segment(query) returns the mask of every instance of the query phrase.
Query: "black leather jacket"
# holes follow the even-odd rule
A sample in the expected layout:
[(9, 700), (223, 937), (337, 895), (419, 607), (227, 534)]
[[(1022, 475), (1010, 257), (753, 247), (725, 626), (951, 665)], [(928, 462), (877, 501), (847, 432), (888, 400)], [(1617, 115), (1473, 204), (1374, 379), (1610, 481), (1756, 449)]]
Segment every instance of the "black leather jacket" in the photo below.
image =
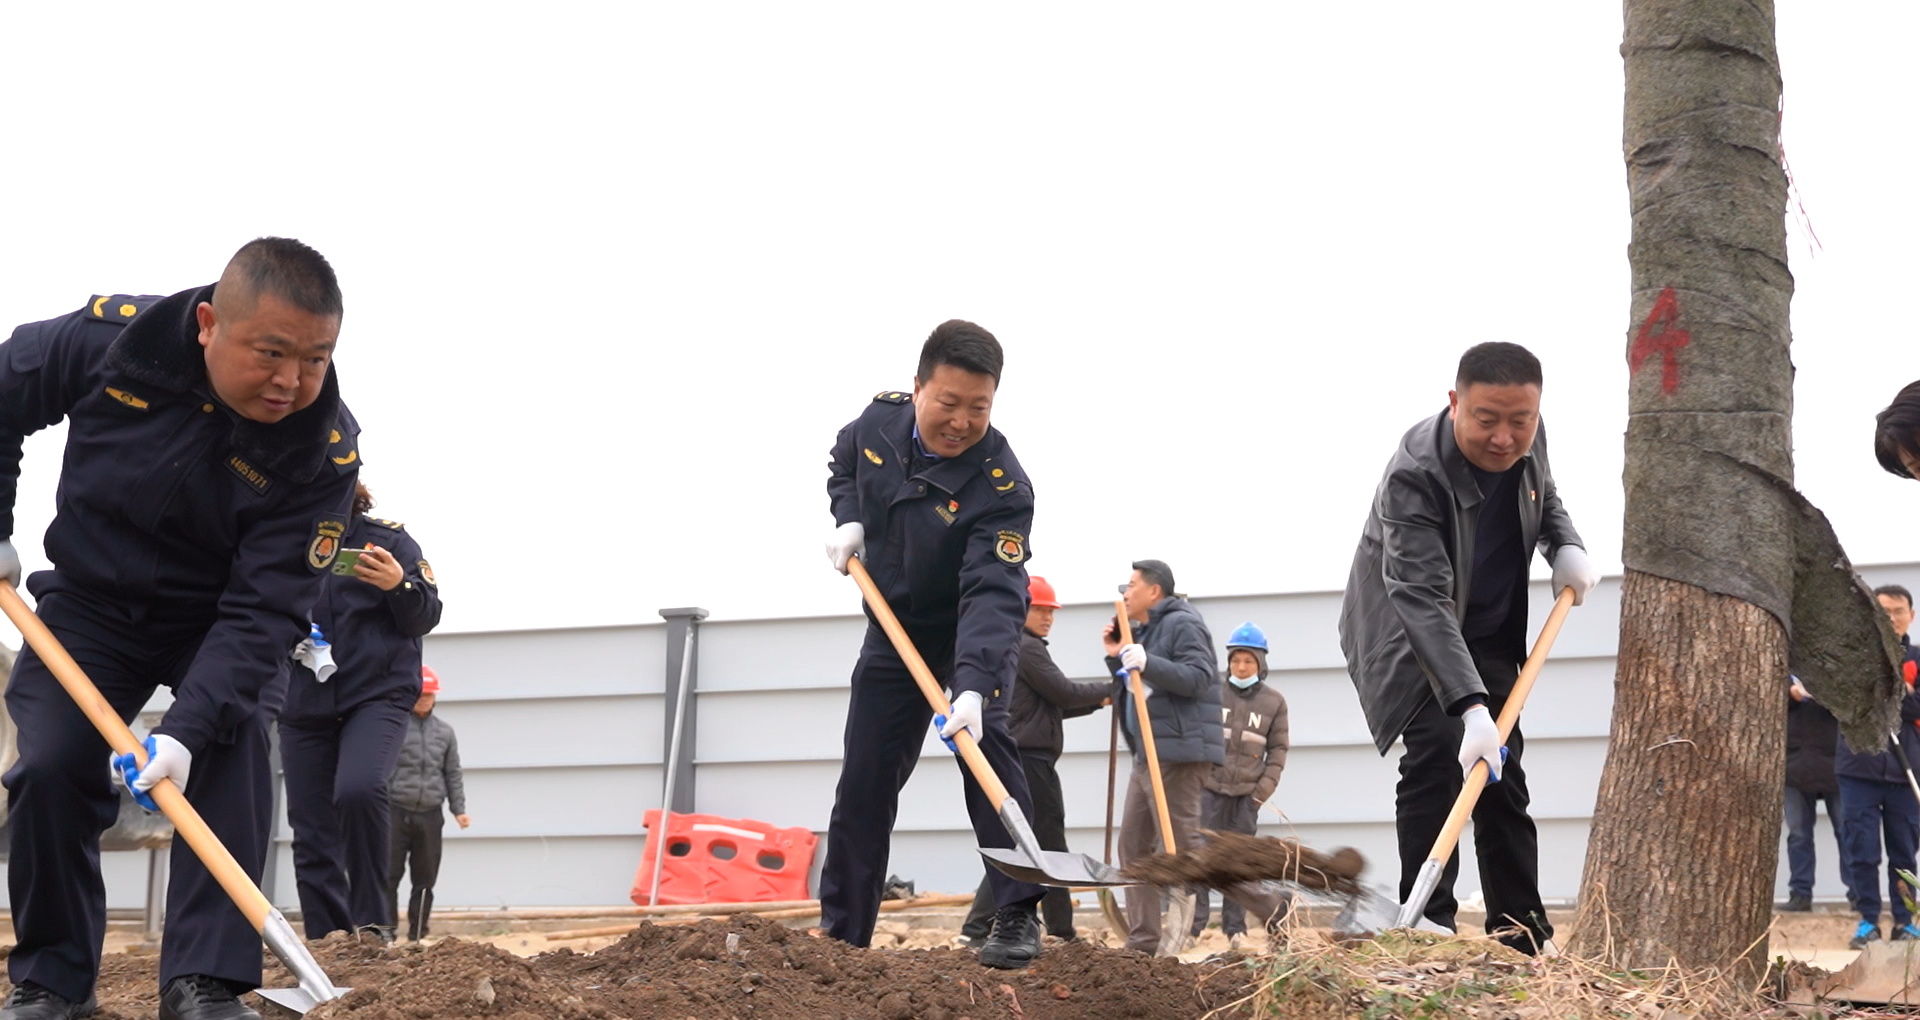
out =
[[(1350, 571), (1339, 622), (1341, 647), (1378, 750), (1384, 755), (1429, 696), (1449, 707), (1469, 695), (1486, 693), (1461, 629), (1470, 598), (1475, 537), (1483, 497), (1455, 440), (1446, 410), (1406, 432), (1379, 485)], [(1549, 557), (1565, 544), (1585, 548), (1560, 501), (1548, 463), (1546, 433), (1542, 425), (1526, 458), (1517, 492), (1524, 545)], [(1506, 632), (1525, 634), (1525, 585), (1519, 587)]]

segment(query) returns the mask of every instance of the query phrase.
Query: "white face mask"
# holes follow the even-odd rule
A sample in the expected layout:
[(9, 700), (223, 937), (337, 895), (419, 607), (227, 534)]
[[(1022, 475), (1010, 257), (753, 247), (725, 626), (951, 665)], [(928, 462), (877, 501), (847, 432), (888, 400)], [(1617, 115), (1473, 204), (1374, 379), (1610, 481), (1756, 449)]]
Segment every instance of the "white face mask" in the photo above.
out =
[(1245, 690), (1261, 681), (1257, 673), (1245, 679), (1242, 679), (1228, 675), (1229, 682), (1239, 689)]

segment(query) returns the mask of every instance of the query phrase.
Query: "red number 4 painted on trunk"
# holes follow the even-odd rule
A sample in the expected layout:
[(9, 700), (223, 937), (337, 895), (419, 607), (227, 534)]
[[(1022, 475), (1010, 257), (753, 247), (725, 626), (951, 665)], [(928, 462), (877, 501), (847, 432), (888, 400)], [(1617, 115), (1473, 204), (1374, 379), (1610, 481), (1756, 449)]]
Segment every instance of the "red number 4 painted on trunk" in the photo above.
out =
[[(1641, 326), (1630, 349), (1630, 374), (1637, 374), (1645, 360), (1654, 353), (1659, 353), (1662, 360), (1662, 391), (1670, 394), (1676, 390), (1680, 378), (1676, 352), (1690, 342), (1689, 332), (1677, 328), (1678, 306), (1674, 288), (1668, 287), (1661, 292), (1648, 316)], [(1652, 331), (1657, 321), (1660, 327), (1659, 333)]]

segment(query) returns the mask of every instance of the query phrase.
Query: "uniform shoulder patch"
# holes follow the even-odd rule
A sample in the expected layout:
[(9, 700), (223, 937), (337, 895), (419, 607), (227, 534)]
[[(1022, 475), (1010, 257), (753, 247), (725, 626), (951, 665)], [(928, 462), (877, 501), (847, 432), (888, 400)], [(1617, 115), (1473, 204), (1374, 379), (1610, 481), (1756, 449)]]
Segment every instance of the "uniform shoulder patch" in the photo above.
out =
[(895, 404), (903, 404), (911, 401), (913, 395), (909, 392), (899, 391), (883, 391), (875, 395), (873, 402)]
[(338, 554), (347, 526), (347, 520), (339, 517), (324, 517), (316, 519), (306, 554), (307, 563), (315, 572), (324, 572), (332, 566)]
[(426, 559), (419, 559), (417, 563), (420, 573), (424, 581), (429, 585), (437, 588), (437, 581), (434, 573), (429, 563)]
[(335, 468), (343, 473), (359, 469), (361, 463), (357, 449), (357, 436), (350, 431), (336, 427), (330, 431), (328, 457)]
[(155, 302), (153, 298), (117, 294), (113, 295), (96, 295), (89, 300), (86, 312), (87, 317), (96, 320), (123, 324), (130, 321)]
[(995, 550), (999, 558), (1009, 564), (1018, 564), (1027, 559), (1026, 538), (1018, 532), (1007, 530), (997, 532)]

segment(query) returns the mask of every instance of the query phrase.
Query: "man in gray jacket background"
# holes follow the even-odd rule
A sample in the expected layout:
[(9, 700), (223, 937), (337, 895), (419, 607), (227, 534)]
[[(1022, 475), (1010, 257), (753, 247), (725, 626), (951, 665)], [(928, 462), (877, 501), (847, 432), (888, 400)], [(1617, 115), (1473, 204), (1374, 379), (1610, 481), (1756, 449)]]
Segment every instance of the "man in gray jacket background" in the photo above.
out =
[[(1103, 637), (1109, 669), (1118, 675), (1124, 670), (1138, 670), (1148, 694), (1147, 709), (1160, 765), (1174, 838), (1180, 851), (1197, 845), (1204, 781), (1212, 766), (1225, 763), (1221, 692), (1215, 648), (1204, 619), (1176, 590), (1172, 570), (1161, 560), (1134, 561), (1131, 579), (1121, 588), (1135, 643), (1121, 646), (1115, 620), (1108, 623)], [(1112, 697), (1133, 757), (1119, 839), (1121, 867), (1154, 854), (1159, 842), (1159, 828), (1138, 718), (1124, 680), (1118, 680)], [(1160, 890), (1133, 886), (1126, 895), (1127, 948), (1166, 956), (1178, 952), (1188, 939), (1193, 907), (1193, 892), (1176, 891), (1168, 940), (1161, 942)]]
[[(1383, 756), (1397, 738), (1404, 742), (1396, 800), (1396, 826), (1402, 866), (1400, 897), (1404, 902), (1475, 761), (1487, 760), (1492, 776), (1471, 817), (1490, 933), (1521, 927), (1501, 940), (1526, 953), (1547, 951), (1552, 933), (1539, 897), (1537, 831), (1530, 816), (1521, 731), (1516, 725), (1503, 750), (1495, 721), (1526, 657), (1528, 572), (1536, 548), (1552, 563), (1554, 591), (1571, 586), (1577, 606), (1600, 580), (1553, 484), (1539, 412), (1543, 376), (1539, 361), (1520, 345), (1493, 341), (1470, 348), (1461, 358), (1447, 410), (1415, 425), (1404, 437), (1384, 472), (1354, 558), (1338, 624), (1342, 650), (1377, 747)], [(1454, 929), (1458, 853), (1449, 860), (1425, 911), (1427, 919)]]
[(412, 861), (412, 882), (408, 911), (408, 938), (417, 941), (428, 935), (433, 894), (442, 855), (443, 806), (450, 808), (460, 828), (467, 828), (471, 821), (466, 809), (463, 777), (456, 735), (450, 724), (432, 713), (442, 685), (431, 667), (422, 666), (422, 692), (413, 709), (389, 787), (392, 815), (392, 853), (388, 878), (389, 896), (397, 919), (397, 893), (410, 856)]

